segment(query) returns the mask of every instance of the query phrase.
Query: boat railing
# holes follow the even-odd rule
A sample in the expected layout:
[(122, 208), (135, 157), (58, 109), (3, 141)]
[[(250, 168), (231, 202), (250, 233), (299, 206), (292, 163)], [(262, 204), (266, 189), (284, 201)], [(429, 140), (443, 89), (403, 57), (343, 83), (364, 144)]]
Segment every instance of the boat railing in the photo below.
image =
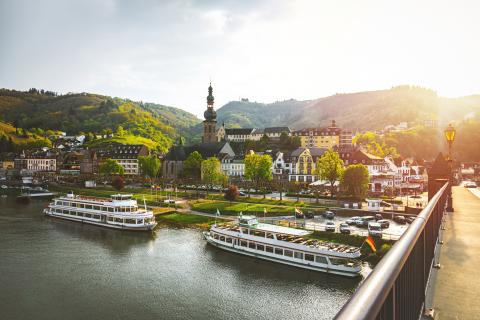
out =
[(422, 315), (425, 307), (426, 291), (430, 277), (431, 271), (435, 261), (435, 252), (439, 241), (440, 229), (449, 194), (449, 184), (447, 181), (431, 199), (427, 205), (409, 227), (402, 236), (382, 259), (367, 278), (358, 288), (336, 316), (336, 320), (377, 319), (419, 319)]

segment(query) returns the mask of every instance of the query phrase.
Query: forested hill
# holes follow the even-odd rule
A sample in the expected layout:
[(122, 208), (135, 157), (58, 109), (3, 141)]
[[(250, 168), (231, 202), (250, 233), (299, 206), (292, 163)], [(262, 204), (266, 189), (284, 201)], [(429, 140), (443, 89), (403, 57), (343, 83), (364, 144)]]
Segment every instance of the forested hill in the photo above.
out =
[(92, 136), (96, 134), (120, 133), (116, 138), (119, 142), (134, 143), (139, 140), (160, 151), (165, 152), (180, 135), (188, 140), (192, 137), (190, 128), (201, 121), (193, 115), (180, 109), (151, 103), (136, 102), (129, 100), (88, 93), (76, 93), (61, 95), (48, 91), (31, 89), (27, 92), (4, 89), (0, 89), (0, 121), (11, 124), (14, 128), (20, 128), (25, 132), (35, 133), (40, 136), (42, 131), (53, 130), (61, 130), (70, 135), (83, 133)]
[(423, 121), (433, 119), (445, 122), (457, 120), (462, 120), (467, 117), (480, 119), (480, 95), (456, 98), (446, 98), (440, 97), (433, 91), (425, 88), (406, 86), (400, 86), (387, 90), (383, 90), (346, 94), (337, 94), (332, 96), (306, 101), (289, 100), (267, 104), (244, 101), (233, 101), (220, 108), (217, 113), (219, 122), (225, 122), (228, 127), (240, 126), (244, 127), (289, 126), (296, 129), (329, 125), (331, 120), (335, 119), (340, 126), (356, 131), (379, 130), (389, 125), (396, 125), (402, 122), (407, 122), (412, 126), (423, 123)]

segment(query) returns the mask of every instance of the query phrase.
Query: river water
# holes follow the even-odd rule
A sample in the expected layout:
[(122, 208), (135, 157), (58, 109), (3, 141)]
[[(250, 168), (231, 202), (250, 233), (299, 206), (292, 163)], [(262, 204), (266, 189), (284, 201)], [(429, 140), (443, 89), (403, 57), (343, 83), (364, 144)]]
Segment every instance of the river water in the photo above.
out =
[(215, 319), (331, 319), (352, 293), (360, 280), (330, 275), (294, 268), (222, 251), (206, 244), (199, 230), (159, 228), (152, 234), (141, 234), (112, 230), (46, 217), (41, 213), (47, 202), (35, 200), (28, 204), (18, 204), (11, 198), (0, 198), (0, 319)]

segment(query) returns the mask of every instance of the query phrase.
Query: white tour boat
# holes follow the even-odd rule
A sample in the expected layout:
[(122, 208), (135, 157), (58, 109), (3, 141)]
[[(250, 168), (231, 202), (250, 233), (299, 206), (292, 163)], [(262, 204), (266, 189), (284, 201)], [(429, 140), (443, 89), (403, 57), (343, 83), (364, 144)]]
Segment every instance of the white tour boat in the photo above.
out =
[(111, 196), (111, 198), (101, 198), (86, 196), (75, 195), (71, 193), (55, 199), (44, 209), (44, 213), (49, 216), (101, 226), (115, 229), (144, 231), (153, 230), (157, 224), (152, 211), (147, 210), (146, 206), (142, 209), (138, 207), (137, 201), (132, 199), (132, 195), (128, 194), (116, 194)]
[(209, 232), (204, 232), (204, 236), (208, 243), (225, 250), (306, 269), (353, 277), (360, 275), (362, 268), (362, 262), (357, 259), (361, 256), (360, 249), (361, 248), (331, 243), (312, 239), (302, 238), (312, 232), (304, 230), (262, 223), (258, 223), (256, 216), (240, 216), (238, 225), (213, 225)]

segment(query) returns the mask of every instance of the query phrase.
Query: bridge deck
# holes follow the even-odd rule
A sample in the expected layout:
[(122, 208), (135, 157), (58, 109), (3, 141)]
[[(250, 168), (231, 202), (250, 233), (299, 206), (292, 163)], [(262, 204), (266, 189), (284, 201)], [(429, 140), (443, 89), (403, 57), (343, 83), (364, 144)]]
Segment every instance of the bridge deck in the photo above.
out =
[(443, 234), (444, 243), (441, 247), (439, 254), (440, 269), (433, 272), (426, 305), (435, 308), (435, 319), (480, 319), (480, 305), (479, 301), (480, 289), (480, 192), (474, 190), (475, 194), (463, 187), (453, 187), (453, 205), (455, 212), (447, 214), (446, 221), (446, 229)]

